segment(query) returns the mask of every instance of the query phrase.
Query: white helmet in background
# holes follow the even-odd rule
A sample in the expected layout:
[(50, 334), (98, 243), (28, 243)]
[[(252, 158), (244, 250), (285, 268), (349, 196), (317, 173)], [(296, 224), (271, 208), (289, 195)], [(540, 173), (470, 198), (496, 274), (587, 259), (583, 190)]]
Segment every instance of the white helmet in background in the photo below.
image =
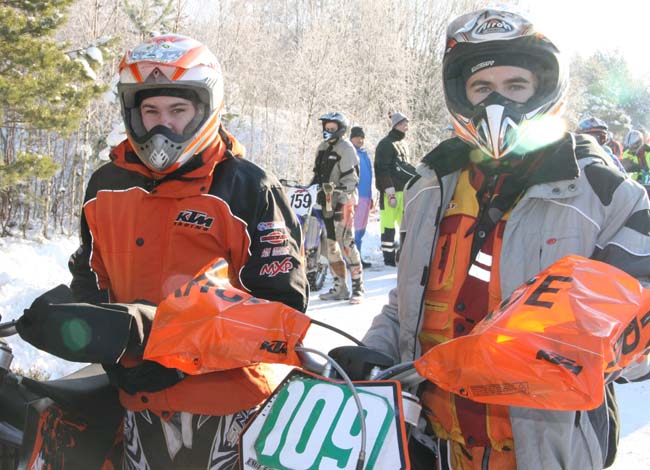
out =
[[(456, 134), (471, 145), (480, 148), (486, 155), (499, 159), (509, 154), (516, 148), (519, 139), (518, 130), (524, 123), (538, 118), (543, 115), (559, 115), (562, 110), (568, 83), (567, 69), (556, 46), (534, 28), (529, 21), (517, 14), (506, 11), (484, 9), (458, 17), (448, 26), (445, 52), (443, 60), (443, 86), (447, 105)], [(539, 82), (535, 93), (526, 103), (517, 103), (496, 92), (492, 93), (480, 103), (472, 105), (467, 98), (465, 85), (468, 78), (474, 73), (485, 68), (504, 65), (522, 67), (534, 73)]]
[(633, 153), (639, 150), (643, 144), (644, 140), (643, 135), (640, 131), (636, 130), (630, 130), (626, 135), (623, 142), (623, 146), (625, 150), (630, 149)]
[[(204, 150), (214, 141), (218, 134), (220, 123), (220, 113), (223, 106), (223, 79), (220, 65), (217, 59), (205, 45), (189, 37), (173, 34), (168, 34), (149, 39), (126, 53), (119, 66), (119, 77), (118, 90), (127, 136), (140, 160), (152, 171), (159, 174), (168, 174), (178, 169), (194, 155)], [(154, 96), (175, 96), (191, 100), (196, 108), (196, 114), (180, 135), (163, 126), (156, 126), (148, 131), (144, 128), (139, 107), (142, 100)]]

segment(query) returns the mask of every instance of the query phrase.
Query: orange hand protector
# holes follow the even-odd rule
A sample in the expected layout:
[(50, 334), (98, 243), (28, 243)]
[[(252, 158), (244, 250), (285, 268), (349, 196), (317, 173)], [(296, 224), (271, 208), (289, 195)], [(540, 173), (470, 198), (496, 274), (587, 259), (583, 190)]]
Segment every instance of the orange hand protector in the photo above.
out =
[(232, 286), (228, 281), (226, 264), (223, 260), (200, 271), (197, 277), (171, 294), (158, 306), (144, 354), (145, 359), (156, 361), (167, 367), (179, 369), (189, 374), (198, 374), (246, 366), (260, 362), (299, 365), (300, 361), (293, 348), (304, 336), (310, 323), (309, 317), (279, 302), (272, 302), (256, 298)]
[(434, 347), (416, 361), (416, 368), (420, 374), (444, 389), (478, 402), (558, 410), (589, 410), (602, 404), (605, 377), (642, 358), (650, 349), (650, 290), (644, 290), (635, 278), (610, 265), (576, 256), (568, 256), (560, 260), (516, 290), (497, 310), (478, 323), (471, 333)]

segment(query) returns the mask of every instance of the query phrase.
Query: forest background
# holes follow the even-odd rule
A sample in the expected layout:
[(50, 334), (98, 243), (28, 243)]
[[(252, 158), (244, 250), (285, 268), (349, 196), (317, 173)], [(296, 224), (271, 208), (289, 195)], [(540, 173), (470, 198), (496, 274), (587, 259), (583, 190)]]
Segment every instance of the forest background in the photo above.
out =
[[(488, 5), (482, 0), (257, 0), (0, 0), (0, 236), (48, 237), (55, 233), (68, 236), (76, 233), (85, 184), (92, 171), (107, 161), (109, 149), (125, 137), (115, 93), (117, 65), (124, 51), (150, 36), (170, 31), (191, 36), (209, 45), (221, 62), (225, 83), (225, 124), (247, 148), (247, 158), (278, 175), (305, 184), (310, 178), (315, 149), (321, 137), (318, 116), (331, 110), (343, 111), (355, 125), (363, 125), (371, 152), (389, 128), (388, 113), (399, 110), (411, 118), (408, 142), (415, 162), (441, 140), (449, 137), (448, 120), (440, 78), (444, 34), (449, 18)], [(650, 87), (647, 78), (633, 74), (624, 54), (614, 50), (583, 53), (571, 51), (570, 69), (571, 79), (566, 117), (568, 129), (573, 129), (581, 118), (592, 116), (605, 120), (619, 140), (630, 128), (650, 129)], [(526, 14), (526, 1), (510, 1), (505, 4)]]

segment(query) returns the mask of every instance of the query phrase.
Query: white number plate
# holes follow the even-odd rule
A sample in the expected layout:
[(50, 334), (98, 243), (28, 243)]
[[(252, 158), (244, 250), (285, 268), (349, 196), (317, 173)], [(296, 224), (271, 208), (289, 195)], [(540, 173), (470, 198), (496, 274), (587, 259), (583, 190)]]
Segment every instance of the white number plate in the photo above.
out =
[(289, 199), (292, 208), (295, 214), (300, 217), (303, 217), (309, 214), (311, 208), (316, 201), (317, 190), (318, 186), (316, 185), (312, 185), (307, 188), (289, 187), (285, 187), (285, 191)]
[[(240, 470), (330, 470), (355, 468), (361, 441), (360, 422), (354, 398), (345, 384), (335, 382), (295, 369), (285, 379), (252, 420), (242, 434), (240, 442)], [(365, 470), (396, 470), (408, 468), (401, 403), (401, 388), (398, 382), (389, 381), (375, 382), (355, 382), (364, 411), (367, 431), (366, 456)]]

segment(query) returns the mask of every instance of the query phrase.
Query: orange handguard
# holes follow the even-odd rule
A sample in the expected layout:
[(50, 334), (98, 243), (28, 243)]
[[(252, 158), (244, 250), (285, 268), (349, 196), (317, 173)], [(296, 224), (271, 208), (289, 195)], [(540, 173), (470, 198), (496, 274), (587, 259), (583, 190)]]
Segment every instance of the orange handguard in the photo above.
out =
[(308, 316), (281, 303), (262, 300), (233, 287), (228, 281), (226, 263), (222, 260), (201, 270), (195, 278), (171, 294), (158, 306), (144, 354), (145, 359), (156, 361), (167, 367), (179, 369), (189, 374), (198, 374), (246, 366), (261, 362), (301, 365), (294, 349), (295, 345), (302, 340), (311, 321)]
[(639, 361), (648, 354), (650, 343), (650, 290), (644, 290), (636, 279), (611, 265), (577, 256), (569, 256), (561, 259), (520, 287), (493, 312), (475, 326), (471, 333), (434, 347), (416, 361), (415, 366), (421, 375), (448, 391), (482, 403), (560, 410), (590, 410), (602, 404), (605, 383), (633, 361)]

